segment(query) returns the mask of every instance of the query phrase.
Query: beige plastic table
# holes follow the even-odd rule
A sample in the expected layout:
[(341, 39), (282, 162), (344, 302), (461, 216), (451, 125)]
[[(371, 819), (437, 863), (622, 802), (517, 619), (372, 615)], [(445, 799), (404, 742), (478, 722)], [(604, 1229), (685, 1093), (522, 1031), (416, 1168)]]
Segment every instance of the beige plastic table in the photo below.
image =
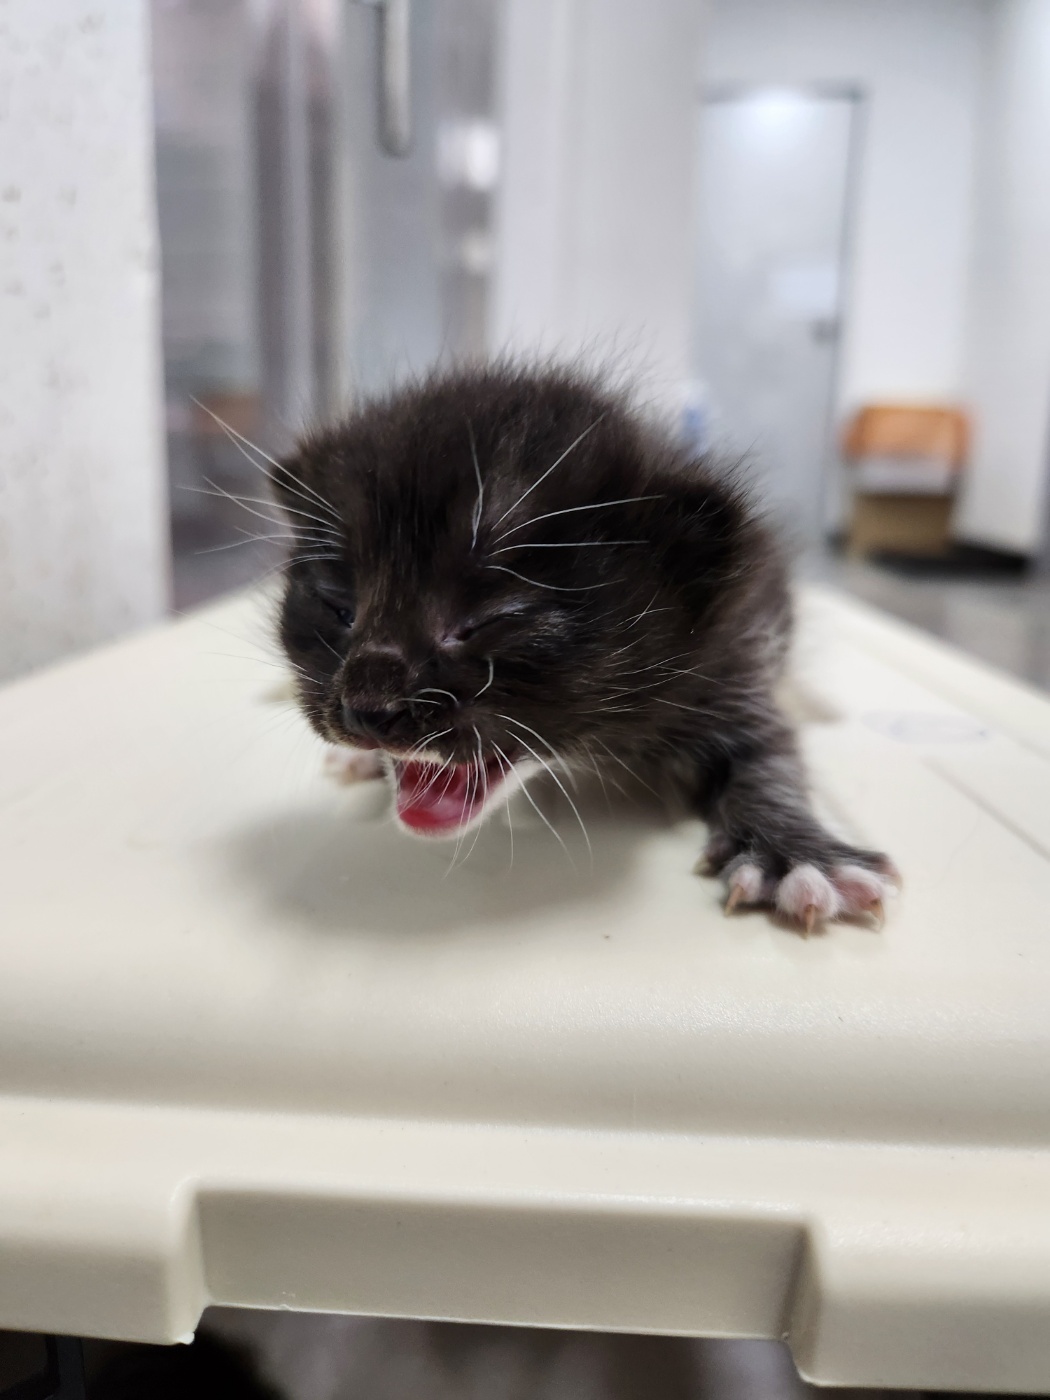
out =
[(540, 824), (517, 825), (512, 870), (507, 825), (494, 821), (450, 874), (448, 850), (404, 839), (385, 820), (377, 787), (341, 789), (321, 772), (319, 747), (274, 689), (281, 679), (258, 604), (243, 599), (30, 678), (0, 694), (0, 1326), (160, 1341), (187, 1337), (208, 1302), (726, 1336), (786, 1337), (804, 1375), (833, 1384), (1050, 1390), (1050, 702), (861, 607), (815, 591), (805, 595), (798, 667), (807, 747), (821, 803), (838, 825), (897, 857), (907, 884), (883, 931), (843, 925), (806, 940), (760, 913), (724, 918), (716, 884), (689, 873), (703, 832), (644, 815), (592, 815), (593, 866), (565, 823), (573, 867)]

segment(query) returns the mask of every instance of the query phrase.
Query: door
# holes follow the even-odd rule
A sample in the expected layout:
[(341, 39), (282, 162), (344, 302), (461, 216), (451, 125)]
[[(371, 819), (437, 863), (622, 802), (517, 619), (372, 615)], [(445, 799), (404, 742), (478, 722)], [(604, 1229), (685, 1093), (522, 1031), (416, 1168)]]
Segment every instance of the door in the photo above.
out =
[(730, 455), (746, 457), (759, 492), (800, 543), (815, 542), (825, 531), (830, 506), (826, 486), (841, 313), (847, 202), (856, 102), (852, 96), (823, 96), (797, 92), (760, 92), (706, 100), (699, 112), (693, 320), (695, 373), (703, 388), (709, 442)]

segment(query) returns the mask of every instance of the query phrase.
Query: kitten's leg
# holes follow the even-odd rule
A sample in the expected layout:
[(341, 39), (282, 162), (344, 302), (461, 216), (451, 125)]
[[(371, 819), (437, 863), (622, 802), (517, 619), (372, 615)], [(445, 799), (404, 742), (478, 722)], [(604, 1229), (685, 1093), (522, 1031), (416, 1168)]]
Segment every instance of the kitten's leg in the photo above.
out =
[(709, 781), (698, 796), (697, 807), (712, 829), (705, 857), (708, 871), (722, 875), (727, 887), (726, 912), (738, 906), (769, 905), (808, 930), (835, 917), (870, 914), (881, 920), (884, 900), (900, 881), (893, 863), (881, 853), (857, 848), (833, 836), (822, 827), (810, 810), (802, 766), (791, 730), (778, 724), (767, 728), (765, 737), (706, 775)]

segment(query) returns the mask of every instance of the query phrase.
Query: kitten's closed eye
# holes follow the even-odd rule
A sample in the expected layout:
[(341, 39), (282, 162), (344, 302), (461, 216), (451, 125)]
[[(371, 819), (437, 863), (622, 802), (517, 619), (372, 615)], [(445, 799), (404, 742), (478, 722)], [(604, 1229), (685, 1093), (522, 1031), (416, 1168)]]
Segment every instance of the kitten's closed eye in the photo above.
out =
[(317, 597), (336, 618), (341, 625), (347, 628), (352, 627), (355, 617), (355, 608), (346, 598), (337, 595), (321, 587), (315, 586), (314, 590)]
[(461, 623), (448, 633), (447, 640), (456, 643), (465, 643), (490, 633), (494, 634), (499, 627), (528, 621), (530, 614), (526, 609), (513, 607), (504, 609)]

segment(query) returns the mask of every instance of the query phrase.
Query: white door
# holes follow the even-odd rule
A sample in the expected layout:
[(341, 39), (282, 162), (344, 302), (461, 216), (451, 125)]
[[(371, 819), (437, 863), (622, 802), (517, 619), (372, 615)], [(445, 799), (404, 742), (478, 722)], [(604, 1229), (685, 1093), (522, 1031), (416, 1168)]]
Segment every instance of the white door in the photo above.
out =
[(746, 456), (764, 498), (801, 543), (815, 540), (825, 532), (829, 507), (825, 485), (831, 439), (836, 354), (839, 335), (849, 167), (856, 102), (852, 98), (789, 92), (763, 92), (704, 101), (699, 112), (693, 327), (695, 376), (704, 384), (710, 434), (714, 445), (730, 454)]

